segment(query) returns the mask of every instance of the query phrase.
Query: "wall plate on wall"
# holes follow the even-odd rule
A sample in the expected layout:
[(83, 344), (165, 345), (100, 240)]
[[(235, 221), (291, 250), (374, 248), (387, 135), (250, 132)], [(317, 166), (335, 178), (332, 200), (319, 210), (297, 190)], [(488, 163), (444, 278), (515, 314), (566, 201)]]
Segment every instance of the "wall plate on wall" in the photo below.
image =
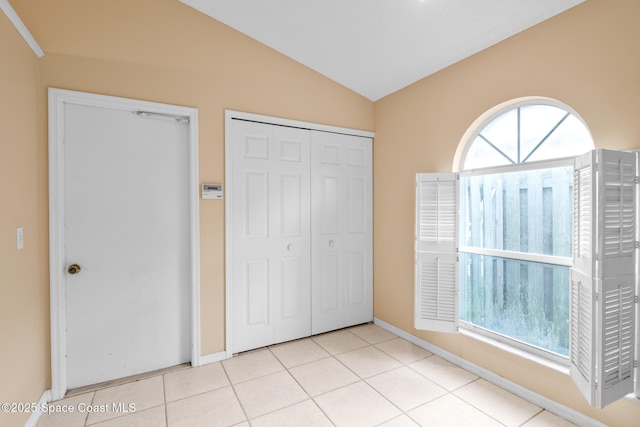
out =
[(213, 200), (223, 199), (223, 186), (220, 184), (202, 184), (202, 199), (215, 199)]

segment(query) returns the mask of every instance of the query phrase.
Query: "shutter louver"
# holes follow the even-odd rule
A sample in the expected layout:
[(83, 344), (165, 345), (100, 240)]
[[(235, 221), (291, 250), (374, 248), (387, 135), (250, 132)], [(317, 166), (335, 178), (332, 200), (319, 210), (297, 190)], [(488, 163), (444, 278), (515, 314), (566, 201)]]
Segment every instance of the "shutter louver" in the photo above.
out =
[(633, 391), (633, 365), (635, 346), (635, 255), (636, 218), (635, 157), (632, 153), (597, 150), (576, 159), (574, 177), (574, 267), (571, 272), (570, 369), (572, 377), (591, 405), (601, 408)]
[(608, 279), (603, 282), (602, 296), (599, 309), (602, 314), (602, 341), (600, 350), (601, 370), (601, 381), (599, 406), (602, 407), (633, 391), (634, 334), (635, 290), (635, 284), (632, 276), (624, 276), (623, 278)]
[(458, 285), (457, 230), (457, 214), (458, 180), (456, 174), (418, 174), (416, 192), (416, 266), (415, 279), (416, 283), (415, 322), (415, 328), (445, 332), (456, 332), (458, 328)]
[(572, 378), (589, 403), (593, 406), (595, 397), (595, 370), (593, 344), (595, 340), (595, 332), (593, 320), (596, 317), (594, 299), (593, 279), (581, 274), (575, 270), (571, 270), (570, 315), (570, 341), (569, 345), (570, 373)]

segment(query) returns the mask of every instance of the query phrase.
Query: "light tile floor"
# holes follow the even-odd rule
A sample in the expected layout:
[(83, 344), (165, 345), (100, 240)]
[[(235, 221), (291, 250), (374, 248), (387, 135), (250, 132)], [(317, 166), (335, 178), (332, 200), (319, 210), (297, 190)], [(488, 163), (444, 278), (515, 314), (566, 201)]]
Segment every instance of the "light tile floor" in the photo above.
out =
[[(372, 324), (368, 324), (244, 353), (228, 360), (196, 368), (187, 368), (67, 398), (52, 404), (73, 407), (76, 412), (42, 414), (38, 427), (65, 426), (127, 427), (272, 426), (282, 427), (293, 426), (499, 426), (573, 426), (569, 422), (434, 355)], [(135, 406), (135, 412), (123, 412), (131, 404)], [(86, 408), (96, 408), (89, 413)]]

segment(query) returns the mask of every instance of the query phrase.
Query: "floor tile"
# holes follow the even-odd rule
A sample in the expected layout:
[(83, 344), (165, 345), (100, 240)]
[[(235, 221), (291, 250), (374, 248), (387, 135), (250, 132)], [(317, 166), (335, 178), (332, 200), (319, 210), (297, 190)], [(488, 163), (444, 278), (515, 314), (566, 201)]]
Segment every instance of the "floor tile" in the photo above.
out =
[[(94, 392), (91, 392), (49, 403), (50, 407), (52, 408), (51, 412), (43, 413), (40, 418), (37, 424), (37, 427), (84, 427), (87, 416), (87, 412), (77, 410), (83, 407), (82, 405), (90, 405), (94, 396)], [(70, 413), (58, 412), (54, 412), (56, 407), (59, 408), (74, 408), (74, 411)]]
[(326, 333), (312, 337), (313, 341), (320, 345), (326, 351), (333, 355), (342, 353), (367, 346), (367, 342), (361, 339), (347, 330), (341, 330), (339, 331)]
[(432, 353), (417, 346), (404, 339), (398, 337), (393, 339), (376, 344), (376, 348), (380, 349), (394, 358), (404, 364), (408, 364), (432, 355)]
[(245, 382), (237, 384), (234, 387), (239, 400), (248, 418), (251, 419), (308, 399), (308, 396), (300, 386), (288, 372), (279, 372), (270, 375)]
[(531, 418), (543, 409), (483, 379), (480, 379), (459, 389), (454, 392), (457, 396), (504, 424), (508, 426), (518, 426)]
[(262, 349), (260, 350), (244, 353), (227, 360), (221, 362), (232, 384), (235, 384), (277, 372), (283, 371), (285, 368), (268, 349)]
[(166, 401), (169, 402), (188, 397), (205, 392), (221, 388), (230, 385), (230, 383), (222, 367), (221, 363), (218, 362), (198, 367), (190, 368), (164, 375), (165, 393)]
[(401, 363), (385, 353), (371, 346), (366, 347), (337, 355), (336, 358), (360, 377), (364, 379), (402, 366)]
[(330, 357), (292, 368), (289, 371), (311, 397), (360, 381), (360, 378), (333, 357)]
[(201, 427), (229, 426), (235, 424), (242, 423), (246, 418), (231, 386), (223, 388), (184, 399), (168, 403), (166, 406), (168, 427)]
[(455, 390), (478, 379), (477, 376), (435, 355), (420, 360), (410, 364), (408, 366), (423, 375), (450, 391)]
[(400, 415), (400, 410), (383, 397), (366, 383), (362, 381), (319, 396), (314, 399), (318, 405), (336, 426), (356, 427), (363, 426), (374, 426), (390, 420)]
[(122, 408), (128, 408), (130, 404), (135, 406), (135, 411), (142, 411), (146, 409), (164, 404), (164, 389), (162, 376), (154, 377), (120, 385), (96, 391), (92, 406), (100, 408), (107, 407), (107, 412), (89, 412), (87, 419), (87, 424), (92, 424), (109, 419), (125, 415), (118, 411), (114, 405), (122, 405)]
[(289, 368), (321, 359), (330, 356), (326, 351), (310, 338), (306, 339), (298, 340), (270, 347), (272, 352), (286, 368)]
[(547, 411), (543, 411), (521, 426), (523, 427), (572, 427), (576, 426), (576, 425), (558, 416)]
[(418, 373), (406, 367), (402, 367), (370, 378), (366, 382), (403, 411), (407, 411), (437, 398), (447, 393), (447, 391)]
[(412, 420), (408, 416), (403, 414), (401, 416), (394, 418), (389, 421), (379, 424), (379, 427), (415, 427), (420, 426)]
[(448, 394), (412, 410), (406, 414), (420, 425), (432, 427), (469, 426), (480, 427), (504, 427), (502, 424), (452, 394)]
[[(243, 353), (231, 359), (199, 367), (168, 371), (156, 376), (88, 392), (53, 403), (78, 408), (81, 404), (107, 409), (104, 413), (85, 411), (44, 414), (39, 418), (38, 427), (174, 427), (227, 426), (235, 427), (298, 426), (373, 426), (396, 427), (471, 425), (475, 426), (576, 427), (571, 423), (427, 351), (372, 324), (366, 324)], [(131, 403), (136, 412), (126, 413), (116, 408), (128, 409)]]
[(92, 427), (166, 427), (165, 409), (164, 405), (140, 411), (137, 411), (129, 415), (119, 417), (92, 425)]
[(374, 324), (370, 323), (369, 324), (361, 325), (350, 328), (348, 330), (370, 344), (376, 344), (396, 338), (397, 336), (380, 327)]
[(330, 421), (312, 400), (307, 400), (271, 413), (251, 420), (251, 427), (298, 427), (302, 426), (309, 427), (332, 427), (333, 425)]

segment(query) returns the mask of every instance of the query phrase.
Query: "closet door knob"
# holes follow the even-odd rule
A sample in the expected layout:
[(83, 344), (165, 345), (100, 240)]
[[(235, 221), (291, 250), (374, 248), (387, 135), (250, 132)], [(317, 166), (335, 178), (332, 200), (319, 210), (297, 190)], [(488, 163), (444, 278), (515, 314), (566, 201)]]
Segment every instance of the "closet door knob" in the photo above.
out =
[(294, 245), (292, 244), (288, 244), (287, 246), (287, 250), (291, 251), (294, 247)]
[(335, 243), (334, 240), (330, 240), (329, 243), (329, 247), (334, 247)]

